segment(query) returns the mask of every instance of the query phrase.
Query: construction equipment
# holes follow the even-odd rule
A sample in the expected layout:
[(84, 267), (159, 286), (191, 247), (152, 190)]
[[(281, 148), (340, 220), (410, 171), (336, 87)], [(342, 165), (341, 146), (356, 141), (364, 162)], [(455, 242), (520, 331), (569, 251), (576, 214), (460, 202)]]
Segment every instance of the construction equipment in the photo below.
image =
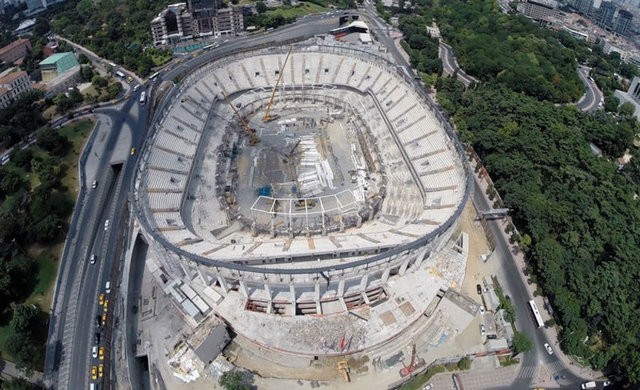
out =
[(408, 366), (404, 366), (400, 371), (401, 378), (409, 375), (415, 371), (415, 362), (416, 354), (415, 343), (412, 348), (412, 354), (410, 363)]
[(343, 374), (344, 379), (346, 382), (350, 382), (350, 369), (349, 365), (347, 361), (339, 361), (337, 367), (339, 372)]
[(284, 62), (281, 69), (280, 69), (278, 78), (276, 83), (273, 89), (272, 94), (269, 101), (267, 105), (266, 112), (262, 122), (266, 122), (264, 123), (270, 122), (279, 118), (279, 115), (275, 114), (273, 115), (269, 114), (274, 100), (275, 94), (282, 78), (284, 73), (284, 69), (289, 57), (293, 47), (290, 47)]
[(229, 99), (227, 95), (223, 91), (223, 95), (227, 103), (231, 108), (238, 118), (245, 132), (249, 139), (249, 145), (253, 146), (260, 142), (260, 140), (256, 134), (255, 129), (251, 128), (245, 119), (241, 115), (236, 108)]

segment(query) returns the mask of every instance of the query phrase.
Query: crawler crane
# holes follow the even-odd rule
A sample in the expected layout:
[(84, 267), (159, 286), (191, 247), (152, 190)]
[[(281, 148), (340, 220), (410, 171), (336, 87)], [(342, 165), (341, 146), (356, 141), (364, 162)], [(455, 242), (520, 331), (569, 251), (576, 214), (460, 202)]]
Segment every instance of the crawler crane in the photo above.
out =
[(271, 115), (270, 112), (274, 100), (275, 94), (282, 78), (284, 73), (285, 67), (292, 50), (292, 47), (290, 47), (281, 69), (280, 68), (279, 76), (275, 85), (273, 89), (272, 94), (269, 101), (267, 105), (266, 112), (263, 118), (263, 122), (270, 122), (279, 118), (278, 114)]

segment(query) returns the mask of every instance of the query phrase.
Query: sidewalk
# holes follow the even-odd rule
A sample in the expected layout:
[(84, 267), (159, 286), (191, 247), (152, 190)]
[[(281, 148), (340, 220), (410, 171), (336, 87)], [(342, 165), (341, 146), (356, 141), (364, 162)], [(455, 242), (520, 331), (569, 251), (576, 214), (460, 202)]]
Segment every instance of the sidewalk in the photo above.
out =
[[(602, 372), (593, 370), (589, 367), (581, 365), (573, 360), (562, 351), (558, 346), (555, 350), (556, 355), (565, 365), (567, 369), (577, 376), (592, 379), (603, 378)], [(517, 266), (520, 271), (519, 275), (527, 289), (529, 293), (535, 300), (538, 307), (544, 307), (543, 298), (540, 296), (536, 297), (533, 293), (537, 288), (537, 283), (528, 284), (526, 276), (521, 271), (526, 268), (525, 256), (516, 243), (510, 245), (511, 255)], [(474, 179), (483, 191), (483, 195), (487, 198), (486, 191), (489, 184), (488, 179), (484, 178), (480, 179), (475, 172), (476, 162), (473, 158), (470, 163), (471, 167), (470, 173), (474, 175)], [(552, 345), (558, 345), (558, 332), (557, 327), (548, 328), (544, 326), (542, 329), (545, 333), (546, 337), (553, 341)], [(500, 222), (501, 227), (500, 231), (504, 240), (509, 243), (509, 235), (505, 232), (505, 228), (513, 221), (508, 217)], [(541, 310), (541, 315), (545, 321), (551, 318), (546, 310)], [(538, 383), (538, 385), (549, 384), (547, 380), (545, 383)], [(553, 380), (551, 385), (558, 385)]]

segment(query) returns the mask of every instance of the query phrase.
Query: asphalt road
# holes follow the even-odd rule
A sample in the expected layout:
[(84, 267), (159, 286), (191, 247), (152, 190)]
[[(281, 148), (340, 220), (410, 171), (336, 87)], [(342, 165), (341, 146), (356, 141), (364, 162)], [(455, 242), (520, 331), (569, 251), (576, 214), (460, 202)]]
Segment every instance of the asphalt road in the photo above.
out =
[[(127, 156), (131, 145), (141, 152), (148, 130), (146, 124), (152, 104), (140, 106), (138, 102), (139, 91), (121, 105), (97, 111), (110, 118), (111, 126), (104, 153), (96, 170), (101, 177), (98, 189), (92, 190), (85, 179), (74, 213), (61, 263), (50, 323), (45, 370), (47, 381), (51, 388), (68, 389), (87, 388), (90, 378), (90, 367), (97, 363), (89, 356), (95, 329), (94, 319), (98, 309), (97, 297), (103, 286), (112, 263), (121, 253), (115, 253), (123, 224), (121, 220), (138, 155), (122, 158), (123, 152)], [(300, 37), (304, 38), (325, 32), (338, 26), (338, 18), (321, 15), (307, 18), (293, 25), (275, 30), (270, 33), (232, 39), (216, 48), (176, 65), (162, 73), (155, 82), (170, 80), (205, 63), (243, 48), (268, 43), (276, 44)], [(516, 307), (518, 328), (529, 335), (534, 345), (534, 350), (522, 356), (523, 367), (536, 366), (540, 362), (557, 366), (558, 358), (547, 354), (542, 345), (546, 341), (542, 333), (535, 329), (526, 310), (526, 302), (530, 299), (527, 291), (510, 256), (508, 244), (498, 241), (496, 249), (502, 256), (505, 269), (512, 277), (502, 282)], [(391, 40), (381, 33), (377, 38), (386, 45), (406, 71), (410, 69)], [(380, 30), (387, 28), (369, 9), (360, 13)], [(131, 143), (125, 146), (117, 143), (118, 137), (125, 127), (131, 129)], [(556, 372), (566, 377), (567, 384), (582, 382), (580, 378), (574, 376), (565, 368)], [(120, 172), (111, 171), (109, 161), (119, 159), (123, 164)], [(477, 191), (474, 196), (479, 205), (486, 204), (486, 200)], [(92, 252), (100, 259), (92, 266), (87, 260)], [(524, 379), (518, 383), (527, 387), (531, 379)], [(110, 219), (110, 228), (104, 231), (105, 219)], [(491, 229), (496, 231), (500, 227), (494, 222), (490, 222)], [(86, 147), (92, 148), (94, 139)]]
[(580, 78), (585, 86), (586, 90), (585, 95), (580, 99), (576, 105), (581, 111), (588, 112), (592, 112), (598, 109), (600, 104), (603, 100), (603, 96), (601, 92), (598, 88), (594, 81), (590, 80), (589, 74), (590, 68), (582, 66), (579, 66), (577, 71)]
[(452, 49), (449, 45), (441, 42), (439, 46), (442, 54), (442, 60), (445, 73), (450, 75), (457, 74), (457, 78), (467, 87), (475, 80), (464, 72), (459, 66), (455, 57), (455, 55)]
[[(61, 262), (50, 321), (45, 367), (46, 382), (51, 388), (68, 389), (88, 388), (91, 365), (98, 365), (97, 361), (91, 358), (91, 348), (94, 344), (95, 318), (98, 312), (97, 296), (103, 290), (114, 261), (120, 254), (115, 252), (120, 235), (118, 229), (127, 197), (129, 179), (134, 172), (134, 157), (129, 156), (130, 147), (142, 145), (146, 131), (147, 106), (141, 110), (136, 98), (131, 98), (120, 105), (109, 108), (96, 110), (101, 123), (110, 122), (109, 130), (105, 131), (104, 148), (94, 152), (95, 137), (91, 138), (86, 147), (89, 153), (100, 153), (97, 165), (92, 167), (91, 172), (82, 166), (84, 180), (72, 219)], [(118, 141), (123, 129), (131, 129), (131, 142), (123, 146)], [(98, 181), (98, 188), (92, 189), (90, 185), (94, 172)], [(91, 254), (98, 256), (96, 264), (89, 264)], [(111, 162), (120, 163), (120, 170), (111, 169)], [(105, 230), (104, 225), (108, 218), (110, 227)], [(103, 331), (101, 345), (105, 345)]]
[[(91, 366), (99, 364), (97, 360), (90, 357), (96, 331), (95, 316), (103, 309), (97, 304), (99, 294), (104, 291), (104, 286), (109, 277), (113, 264), (122, 254), (115, 251), (124, 231), (123, 215), (138, 153), (133, 156), (128, 155), (131, 147), (142, 151), (148, 130), (147, 121), (152, 108), (151, 104), (140, 105), (138, 101), (140, 90), (122, 103), (111, 108), (95, 109), (101, 120), (111, 122), (97, 166), (92, 167), (98, 178), (98, 189), (91, 189), (91, 178), (85, 178), (75, 208), (62, 257), (50, 320), (45, 363), (45, 376), (47, 385), (54, 389), (76, 389), (87, 388), (90, 381)], [(308, 18), (302, 22), (264, 34), (233, 39), (197, 57), (174, 66), (155, 80), (158, 84), (164, 80), (171, 80), (184, 73), (212, 60), (247, 47), (269, 43), (283, 42), (300, 37), (304, 38), (327, 32), (338, 25), (338, 18), (321, 15)], [(129, 143), (119, 142), (119, 137), (126, 131), (131, 131)], [(95, 138), (91, 137), (86, 147), (89, 153), (94, 153)], [(94, 264), (89, 263), (90, 254), (95, 254), (99, 260)], [(105, 334), (109, 330), (103, 330), (100, 345), (105, 345)], [(87, 177), (87, 168), (81, 165), (82, 177)], [(111, 162), (117, 163), (120, 168), (113, 170)], [(104, 225), (108, 218), (110, 227), (105, 230)], [(90, 56), (95, 62), (100, 59)]]

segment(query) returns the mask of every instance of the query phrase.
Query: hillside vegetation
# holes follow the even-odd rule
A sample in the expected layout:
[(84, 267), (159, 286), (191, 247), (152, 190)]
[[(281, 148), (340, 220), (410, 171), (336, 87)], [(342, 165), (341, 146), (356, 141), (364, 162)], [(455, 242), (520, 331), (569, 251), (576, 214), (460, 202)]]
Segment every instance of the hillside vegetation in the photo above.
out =
[(53, 31), (77, 43), (90, 49), (100, 56), (125, 67), (142, 76), (148, 75), (153, 67), (160, 64), (154, 63), (154, 58), (161, 58), (160, 54), (165, 54), (152, 47), (144, 48), (152, 45), (152, 38), (150, 30), (150, 22), (168, 3), (151, 0), (81, 0), (66, 2), (62, 11), (57, 14), (51, 23)]
[[(495, 1), (421, 0), (415, 14), (401, 15), (400, 22), (413, 64), (420, 72), (441, 73), (441, 68), (435, 63), (437, 42), (427, 36), (425, 25), (436, 21), (446, 42), (450, 43), (462, 68), (482, 82), (466, 91), (456, 80), (438, 78), (435, 84), (440, 104), (448, 111), (463, 139), (477, 152), (495, 184), (488, 192), (493, 199), (496, 189), (503, 199), (494, 206), (509, 207), (516, 229), (508, 228), (511, 237), (525, 252), (530, 280), (539, 284), (555, 310), (555, 320), (561, 327), (560, 339), (564, 351), (585, 361), (626, 383), (640, 383), (640, 328), (637, 324), (640, 313), (640, 207), (640, 154), (632, 145), (633, 136), (640, 132), (639, 122), (624, 109), (586, 115), (570, 105), (557, 104), (577, 101), (585, 91), (576, 73), (577, 58), (598, 67), (602, 79), (616, 71), (628, 76), (636, 73), (611, 57), (598, 57), (602, 51), (594, 47), (593, 52), (566, 34), (542, 29), (521, 16), (502, 14)], [(622, 170), (615, 162), (628, 148), (635, 157)], [(602, 149), (604, 157), (596, 157), (589, 148), (592, 142)]]

